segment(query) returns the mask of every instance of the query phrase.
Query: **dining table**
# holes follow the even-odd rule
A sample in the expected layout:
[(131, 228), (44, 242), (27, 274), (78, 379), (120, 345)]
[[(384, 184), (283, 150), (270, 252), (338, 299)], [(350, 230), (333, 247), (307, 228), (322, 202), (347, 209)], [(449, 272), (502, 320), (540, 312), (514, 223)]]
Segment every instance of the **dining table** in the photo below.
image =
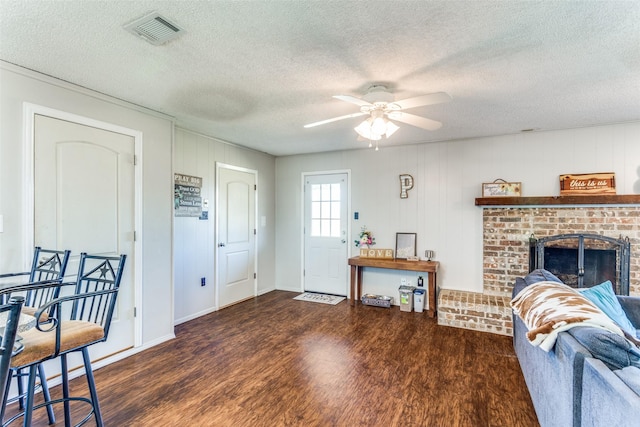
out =
[[(18, 328), (18, 332), (24, 332), (36, 326), (36, 317), (25, 313), (21, 313), (19, 319)], [(6, 325), (8, 316), (10, 312), (6, 311), (0, 313), (0, 325)], [(0, 327), (0, 337), (4, 331), (4, 327)]]

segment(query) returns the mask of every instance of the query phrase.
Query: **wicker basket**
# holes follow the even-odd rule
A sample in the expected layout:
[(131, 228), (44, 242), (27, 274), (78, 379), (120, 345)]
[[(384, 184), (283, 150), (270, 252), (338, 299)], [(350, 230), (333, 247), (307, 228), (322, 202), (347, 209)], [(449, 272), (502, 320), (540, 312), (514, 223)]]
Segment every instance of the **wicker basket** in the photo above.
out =
[(363, 304), (366, 305), (389, 308), (391, 307), (393, 301), (393, 297), (379, 295), (369, 294), (364, 294), (361, 299)]

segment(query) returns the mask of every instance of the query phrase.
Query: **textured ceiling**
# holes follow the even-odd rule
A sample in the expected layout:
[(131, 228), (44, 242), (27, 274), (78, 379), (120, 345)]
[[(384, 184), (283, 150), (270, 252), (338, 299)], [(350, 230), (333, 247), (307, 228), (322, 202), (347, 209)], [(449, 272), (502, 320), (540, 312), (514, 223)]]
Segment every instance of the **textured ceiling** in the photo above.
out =
[[(386, 83), (399, 99), (443, 91), (454, 97), (451, 103), (414, 108), (408, 112), (444, 122), (440, 130), (428, 131), (401, 124), (401, 129), (380, 145), (405, 144), (517, 133), (524, 129), (551, 130), (640, 120), (640, 1), (632, 1), (306, 1), (22, 1), (0, 0), (0, 59), (174, 116), (179, 125), (220, 139), (276, 155), (283, 155), (366, 147), (352, 130), (362, 119), (354, 118), (307, 129), (302, 125), (359, 111), (357, 106), (331, 98), (337, 94), (361, 96), (372, 83)], [(186, 30), (180, 38), (156, 47), (125, 31), (122, 26), (150, 11), (158, 11)]]

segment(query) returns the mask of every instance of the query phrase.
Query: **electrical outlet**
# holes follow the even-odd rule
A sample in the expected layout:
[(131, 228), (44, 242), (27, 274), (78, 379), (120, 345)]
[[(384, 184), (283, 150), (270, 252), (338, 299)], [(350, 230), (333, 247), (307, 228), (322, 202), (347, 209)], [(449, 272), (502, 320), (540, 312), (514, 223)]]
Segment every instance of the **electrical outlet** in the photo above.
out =
[(401, 277), (401, 284), (402, 286), (406, 286), (407, 284), (407, 279), (403, 277), (402, 279)]
[(201, 286), (205, 286), (206, 284), (206, 279), (207, 278), (203, 277), (201, 279)]

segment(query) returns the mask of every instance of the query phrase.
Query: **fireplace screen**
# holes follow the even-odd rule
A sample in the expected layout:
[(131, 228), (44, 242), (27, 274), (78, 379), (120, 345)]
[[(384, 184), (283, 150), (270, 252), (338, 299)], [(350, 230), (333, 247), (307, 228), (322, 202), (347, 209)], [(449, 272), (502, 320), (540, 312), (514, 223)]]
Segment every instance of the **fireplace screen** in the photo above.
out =
[(628, 238), (616, 239), (600, 235), (586, 234), (566, 234), (536, 239), (533, 235), (530, 240), (530, 271), (537, 268), (543, 268), (551, 272), (568, 285), (577, 288), (593, 287), (609, 279), (613, 285), (614, 292), (619, 295), (629, 295), (629, 281), (630, 243)]

